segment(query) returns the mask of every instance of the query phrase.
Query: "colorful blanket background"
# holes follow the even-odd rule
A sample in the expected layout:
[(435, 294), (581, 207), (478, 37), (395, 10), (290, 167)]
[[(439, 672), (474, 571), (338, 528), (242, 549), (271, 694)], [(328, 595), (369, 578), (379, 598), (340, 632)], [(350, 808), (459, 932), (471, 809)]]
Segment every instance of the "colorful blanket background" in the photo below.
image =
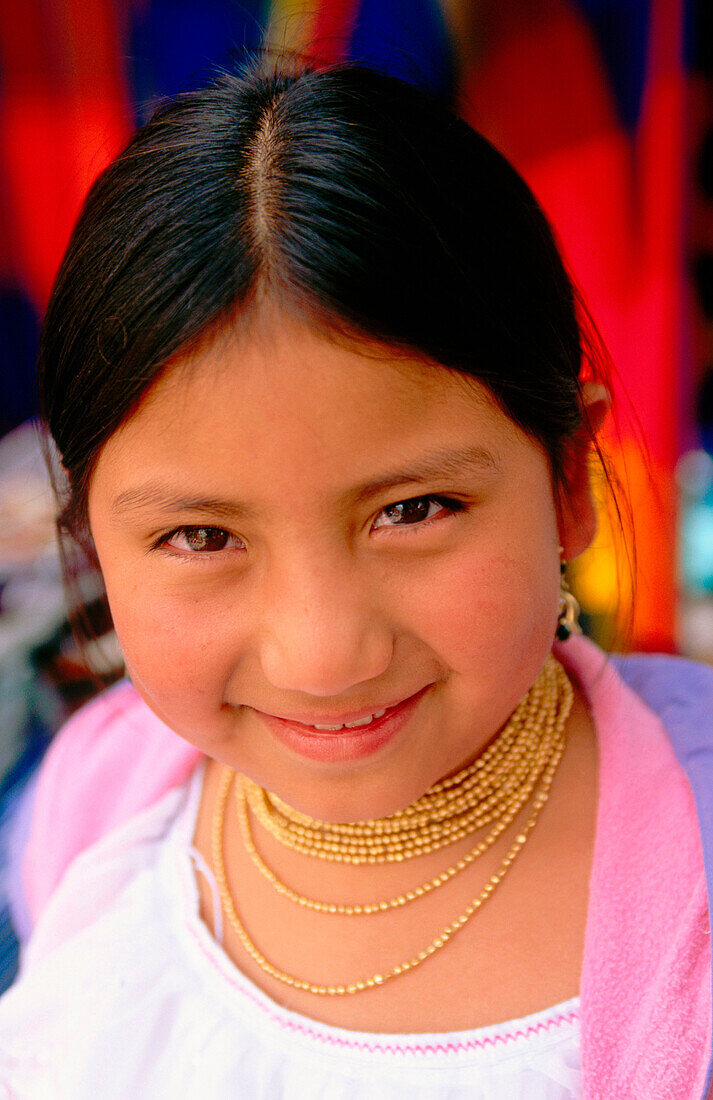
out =
[[(577, 582), (595, 628), (617, 617), (628, 625), (628, 644), (643, 649), (672, 649), (674, 642), (675, 572), (674, 464), (692, 434), (690, 411), (695, 380), (682, 340), (682, 238), (686, 19), (692, 18), (684, 0), (391, 0), (242, 0), (24, 0), (0, 5), (0, 432), (35, 412), (33, 367), (38, 325), (58, 262), (88, 185), (160, 97), (190, 85), (244, 46), (255, 47), (265, 38), (273, 45), (313, 50), (321, 60), (374, 61), (407, 78), (420, 74), (505, 152), (529, 181), (553, 222), (571, 268), (610, 351), (627, 396), (619, 400), (618, 435), (612, 432), (608, 447), (631, 498), (637, 549), (635, 613), (628, 620), (628, 581), (617, 584), (611, 534), (605, 522), (598, 546), (581, 565)], [(648, 465), (638, 456), (639, 435), (648, 444)]]

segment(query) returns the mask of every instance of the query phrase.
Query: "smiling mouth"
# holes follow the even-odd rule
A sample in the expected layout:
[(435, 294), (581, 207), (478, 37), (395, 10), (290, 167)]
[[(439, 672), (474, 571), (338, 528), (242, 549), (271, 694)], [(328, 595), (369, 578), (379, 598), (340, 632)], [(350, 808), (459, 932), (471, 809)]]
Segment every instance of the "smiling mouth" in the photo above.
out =
[(363, 717), (352, 721), (337, 723), (298, 722), (292, 719), (282, 719), (307, 730), (319, 733), (332, 733), (344, 730), (356, 730), (368, 726), (391, 710), (395, 709), (399, 704), (395, 704), (391, 707), (380, 709)]
[(333, 721), (302, 722), (255, 710), (262, 723), (284, 744), (297, 755), (324, 763), (344, 763), (366, 757), (378, 751), (394, 739), (418, 708), (422, 698), (433, 685), (429, 684), (414, 694), (386, 707), (380, 707), (368, 713), (357, 713), (329, 716)]
[(362, 712), (358, 715), (336, 716), (332, 718), (324, 718), (320, 721), (308, 721), (303, 718), (299, 719), (275, 715), (270, 712), (261, 712), (269, 717), (301, 727), (308, 731), (325, 732), (338, 732), (345, 729), (350, 730), (359, 729), (370, 725), (374, 722), (413, 699), (425, 689), (403, 698), (392, 704), (374, 710), (366, 714)]
[(310, 724), (313, 728), (319, 731), (337, 731), (341, 729), (353, 729), (368, 725), (373, 721), (383, 716), (386, 712), (388, 708), (383, 708), (363, 718), (352, 722), (347, 722), (337, 725), (315, 724), (317, 723)]

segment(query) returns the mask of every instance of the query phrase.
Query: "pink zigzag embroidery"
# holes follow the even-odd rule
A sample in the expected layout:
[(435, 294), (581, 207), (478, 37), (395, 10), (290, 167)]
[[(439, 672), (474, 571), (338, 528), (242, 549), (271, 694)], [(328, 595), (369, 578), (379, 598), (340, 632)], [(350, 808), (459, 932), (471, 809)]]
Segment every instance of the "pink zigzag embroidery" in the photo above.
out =
[(579, 1014), (575, 1009), (518, 1030), (477, 1039), (441, 1044), (420, 1044), (372, 1043), (361, 1040), (352, 1040), (320, 1031), (299, 1022), (284, 1018), (265, 1004), (247, 988), (228, 974), (213, 953), (208, 951), (193, 927), (189, 926), (192, 935), (202, 952), (211, 964), (232, 987), (281, 1027), (286, 1030), (302, 1034), (323, 1044), (373, 1053), (409, 1055), (444, 1054), (460, 1053), (505, 1044), (529, 1037), (578, 1020)]

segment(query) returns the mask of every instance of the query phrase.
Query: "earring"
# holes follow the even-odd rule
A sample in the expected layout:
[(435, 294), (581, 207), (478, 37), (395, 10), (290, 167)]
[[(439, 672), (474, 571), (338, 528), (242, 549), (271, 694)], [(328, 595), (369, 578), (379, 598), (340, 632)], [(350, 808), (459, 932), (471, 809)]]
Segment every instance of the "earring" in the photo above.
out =
[[(555, 635), (557, 640), (563, 642), (569, 639), (573, 633), (581, 633), (578, 620), (580, 610), (578, 602), (570, 590), (565, 574), (566, 562), (561, 558), (560, 565), (561, 578), (560, 583), (560, 595), (557, 625)], [(564, 548), (559, 547), (561, 555)]]

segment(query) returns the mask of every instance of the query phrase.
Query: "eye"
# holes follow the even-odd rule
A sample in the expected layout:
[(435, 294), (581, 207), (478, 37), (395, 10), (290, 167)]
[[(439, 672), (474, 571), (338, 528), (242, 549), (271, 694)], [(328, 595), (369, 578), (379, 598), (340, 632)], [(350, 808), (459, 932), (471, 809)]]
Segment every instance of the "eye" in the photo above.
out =
[(164, 547), (182, 553), (214, 553), (230, 549), (242, 549), (245, 545), (238, 537), (219, 527), (207, 526), (182, 526), (163, 536), (156, 544), (157, 548)]
[(377, 528), (384, 527), (425, 525), (442, 515), (443, 517), (464, 511), (466, 507), (464, 503), (447, 497), (428, 495), (397, 502), (383, 509), (375, 521), (373, 527)]

